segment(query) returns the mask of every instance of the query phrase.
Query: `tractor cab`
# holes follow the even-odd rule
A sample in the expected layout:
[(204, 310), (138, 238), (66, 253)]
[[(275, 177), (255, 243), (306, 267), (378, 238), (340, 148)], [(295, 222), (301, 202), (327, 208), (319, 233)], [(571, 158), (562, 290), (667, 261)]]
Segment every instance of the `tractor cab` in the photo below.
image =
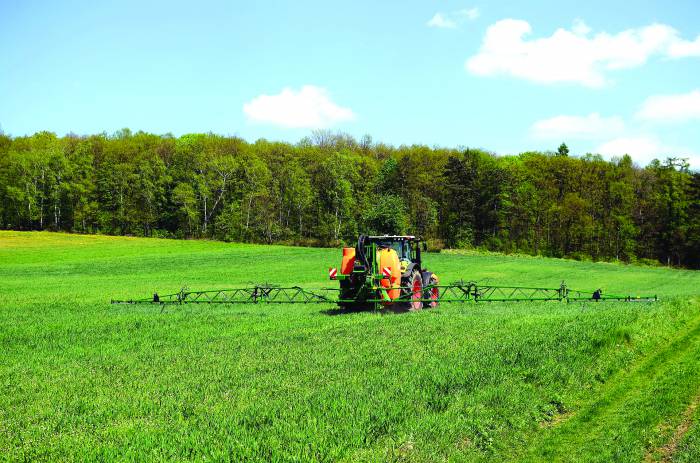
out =
[(392, 249), (396, 254), (400, 264), (400, 268), (402, 276), (408, 276), (416, 266), (421, 267), (420, 244), (420, 240), (414, 236), (391, 236), (386, 235), (382, 236), (370, 236), (366, 237), (366, 244), (376, 243), (377, 249)]

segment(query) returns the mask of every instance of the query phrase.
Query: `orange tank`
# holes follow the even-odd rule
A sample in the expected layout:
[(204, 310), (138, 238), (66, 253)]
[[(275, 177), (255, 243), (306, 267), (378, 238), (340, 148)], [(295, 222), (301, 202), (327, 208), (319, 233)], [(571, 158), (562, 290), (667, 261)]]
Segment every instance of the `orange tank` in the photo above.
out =
[(344, 247), (343, 249), (341, 266), (340, 273), (344, 275), (348, 275), (352, 273), (354, 267), (355, 257), (355, 247)]
[[(387, 288), (387, 292), (390, 299), (393, 300), (399, 297), (400, 295), (401, 272), (399, 259), (395, 250), (391, 249), (382, 249), (378, 251), (378, 260), (380, 273), (383, 273), (383, 269), (387, 267), (391, 269), (391, 275), (390, 279), (381, 279), (381, 287)], [(384, 303), (389, 304), (390, 302)]]

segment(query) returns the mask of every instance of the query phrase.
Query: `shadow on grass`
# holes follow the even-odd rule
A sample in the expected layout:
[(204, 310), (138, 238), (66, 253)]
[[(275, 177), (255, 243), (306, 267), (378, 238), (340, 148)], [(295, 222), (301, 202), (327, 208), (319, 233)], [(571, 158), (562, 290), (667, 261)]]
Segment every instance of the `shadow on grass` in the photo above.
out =
[(320, 313), (331, 316), (353, 314), (366, 312), (371, 313), (375, 313), (379, 315), (402, 314), (411, 312), (408, 304), (394, 304), (387, 306), (381, 306), (377, 311), (372, 304), (359, 304), (355, 305), (323, 310)]

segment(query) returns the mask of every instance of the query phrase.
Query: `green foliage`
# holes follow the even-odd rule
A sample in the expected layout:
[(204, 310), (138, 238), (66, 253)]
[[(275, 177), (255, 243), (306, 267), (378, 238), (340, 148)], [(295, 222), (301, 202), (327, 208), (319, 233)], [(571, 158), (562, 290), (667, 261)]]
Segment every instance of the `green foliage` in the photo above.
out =
[(609, 162), (594, 154), (574, 158), (563, 143), (555, 153), (526, 152), (516, 156), (499, 157), (481, 150), (431, 148), (419, 145), (394, 147), (320, 130), (295, 145), (264, 140), (249, 143), (239, 138), (210, 134), (156, 135), (124, 129), (114, 134), (82, 137), (71, 135), (60, 138), (49, 132), (14, 138), (0, 134), (0, 225), (1, 229), (73, 231), (87, 233), (208, 238), (245, 242), (334, 244), (353, 241), (358, 233), (374, 230), (401, 230), (455, 248), (476, 248), (502, 252), (629, 262), (652, 258), (666, 265), (700, 267), (700, 174), (689, 171), (685, 161), (672, 158), (639, 169), (627, 155)]
[(196, 233), (196, 225), (199, 221), (199, 216), (197, 206), (197, 200), (194, 188), (188, 183), (178, 183), (172, 191), (172, 198), (173, 202), (177, 207), (177, 214), (180, 224), (179, 229), (184, 230), (187, 236), (191, 236)]
[(565, 157), (569, 155), (569, 150), (568, 146), (564, 143), (563, 143), (558, 147), (557, 151), (557, 155), (559, 156), (563, 156)]
[(378, 196), (364, 218), (368, 233), (375, 234), (405, 234), (408, 228), (408, 219), (405, 206), (402, 198), (396, 195), (386, 195)]

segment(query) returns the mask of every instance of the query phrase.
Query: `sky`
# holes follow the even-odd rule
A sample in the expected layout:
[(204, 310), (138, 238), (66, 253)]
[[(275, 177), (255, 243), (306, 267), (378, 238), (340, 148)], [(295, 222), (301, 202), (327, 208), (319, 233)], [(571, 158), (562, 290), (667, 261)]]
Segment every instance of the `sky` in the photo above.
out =
[(651, 1), (503, 1), (254, 1), (62, 1), (0, 0), (0, 128), (7, 134), (18, 137), (46, 129), (60, 134), (112, 133), (124, 127), (161, 134), (208, 132), (239, 136), (250, 141), (262, 138), (295, 142), (317, 129), (345, 132), (358, 138), (369, 133), (375, 142), (481, 148), (503, 155), (532, 150), (554, 150), (565, 141), (573, 154), (599, 153), (608, 158), (628, 153), (640, 165), (672, 155), (688, 158), (693, 169), (700, 169), (700, 4), (699, 0)]

